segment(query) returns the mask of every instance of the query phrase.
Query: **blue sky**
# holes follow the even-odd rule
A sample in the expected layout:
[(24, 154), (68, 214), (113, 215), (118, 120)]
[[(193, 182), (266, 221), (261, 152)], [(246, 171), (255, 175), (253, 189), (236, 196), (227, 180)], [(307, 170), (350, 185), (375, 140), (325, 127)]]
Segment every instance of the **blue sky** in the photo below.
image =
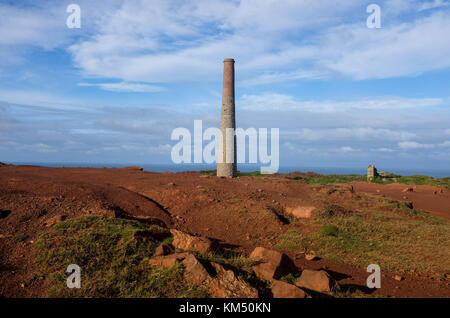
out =
[[(310, 166), (365, 167), (371, 162), (382, 168), (448, 169), (450, 156), (450, 1), (438, 0), (420, 1), (392, 0), (388, 1), (274, 0), (221, 1), (215, 0), (181, 1), (159, 0), (139, 1), (0, 1), (0, 162), (47, 162), (170, 163), (170, 151), (175, 142), (170, 140), (171, 131), (177, 127), (193, 128), (194, 119), (202, 119), (205, 127), (218, 127), (221, 101), (222, 60), (231, 57), (236, 60), (236, 94), (237, 126), (280, 128), (280, 166)], [(66, 8), (71, 2), (81, 6), (81, 29), (68, 29)], [(381, 8), (381, 29), (368, 29), (366, 6), (376, 2)]]

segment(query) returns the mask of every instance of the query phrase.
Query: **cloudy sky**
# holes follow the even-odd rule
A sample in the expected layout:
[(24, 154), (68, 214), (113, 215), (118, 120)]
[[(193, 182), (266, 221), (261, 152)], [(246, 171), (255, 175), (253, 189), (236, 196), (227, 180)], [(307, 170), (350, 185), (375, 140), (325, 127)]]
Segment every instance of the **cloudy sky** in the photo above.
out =
[[(450, 0), (411, 0), (367, 1), (361, 0), (239, 0), (226, 1), (212, 0), (84, 1), (2, 1), (0, 8), (0, 162), (84, 162), (107, 163), (171, 163), (170, 152), (175, 142), (169, 138), (175, 127), (193, 128), (193, 120), (202, 118), (204, 128), (219, 126), (223, 58), (236, 59), (236, 94), (237, 126), (244, 127), (280, 128), (280, 166), (366, 167), (371, 162), (383, 169), (403, 167), (416, 168), (450, 169)], [(69, 29), (66, 25), (67, 7), (72, 2), (81, 7), (81, 29)], [(367, 5), (375, 3), (381, 7), (381, 29), (367, 28)]]

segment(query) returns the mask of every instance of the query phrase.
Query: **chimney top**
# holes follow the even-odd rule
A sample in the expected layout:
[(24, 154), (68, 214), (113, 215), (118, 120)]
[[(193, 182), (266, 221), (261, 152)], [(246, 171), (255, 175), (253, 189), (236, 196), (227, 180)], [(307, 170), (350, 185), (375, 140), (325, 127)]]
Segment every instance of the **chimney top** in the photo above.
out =
[(225, 60), (224, 58), (224, 62), (235, 62), (234, 59), (230, 58), (226, 58)]

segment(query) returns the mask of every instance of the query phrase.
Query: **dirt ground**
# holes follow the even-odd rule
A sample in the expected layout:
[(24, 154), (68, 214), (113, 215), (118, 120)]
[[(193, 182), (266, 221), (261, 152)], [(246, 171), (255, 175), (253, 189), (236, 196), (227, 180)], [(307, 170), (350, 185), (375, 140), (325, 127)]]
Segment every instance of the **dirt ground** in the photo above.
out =
[(374, 183), (362, 182), (355, 182), (351, 183), (356, 191), (382, 195), (399, 200), (412, 202), (414, 207), (415, 208), (446, 219), (450, 221), (450, 189), (440, 188), (424, 185), (423, 186), (399, 184), (392, 184), (382, 185)]
[[(52, 168), (28, 166), (1, 166), (0, 174), (0, 297), (43, 297), (48, 283), (46, 277), (41, 280), (34, 277), (37, 269), (34, 245), (40, 233), (44, 232), (56, 221), (90, 213), (134, 219), (150, 223), (162, 222), (169, 227), (212, 238), (240, 251), (249, 252), (256, 246), (273, 247), (276, 238), (286, 230), (287, 225), (276, 211), (300, 205), (317, 205), (313, 189), (309, 184), (288, 179), (282, 176), (263, 176), (234, 178), (220, 178), (195, 172), (173, 173), (161, 173), (147, 172), (132, 168), (113, 169), (107, 168)], [(392, 278), (396, 273), (382, 272), (382, 289), (370, 290), (365, 287), (368, 274), (365, 269), (342, 263), (320, 260), (313, 262), (306, 261), (303, 255), (290, 254), (299, 268), (325, 268), (342, 284), (350, 285), (366, 293), (391, 297), (450, 297), (450, 288), (447, 283), (431, 279), (425, 275), (403, 273), (405, 280), (397, 281)], [(414, 207), (450, 220), (450, 190), (427, 186), (383, 185), (359, 182), (352, 184), (356, 193), (346, 196), (330, 197), (330, 200), (345, 201), (349, 207), (352, 203), (352, 196), (364, 192), (376, 194), (413, 202)], [(401, 192), (410, 186), (414, 191)]]

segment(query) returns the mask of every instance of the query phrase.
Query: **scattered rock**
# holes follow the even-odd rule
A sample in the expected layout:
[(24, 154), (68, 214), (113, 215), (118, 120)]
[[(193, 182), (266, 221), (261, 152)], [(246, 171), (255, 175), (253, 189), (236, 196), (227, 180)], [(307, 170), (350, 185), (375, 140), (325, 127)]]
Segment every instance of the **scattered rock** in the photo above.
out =
[(211, 277), (202, 264), (197, 260), (193, 254), (188, 254), (181, 263), (184, 267), (185, 269), (184, 274), (184, 278), (189, 281), (199, 285), (211, 278)]
[(299, 287), (306, 288), (314, 291), (321, 292), (329, 292), (337, 288), (337, 284), (334, 280), (326, 271), (322, 270), (303, 270), (301, 275), (297, 281), (295, 285)]
[(217, 274), (215, 278), (211, 281), (209, 289), (210, 294), (214, 297), (219, 298), (258, 298), (258, 291), (243, 280), (237, 277), (235, 273), (231, 270), (228, 270), (219, 264), (212, 262), (211, 264), (215, 269)]
[(396, 281), (400, 281), (404, 280), (404, 277), (403, 277), (399, 275), (395, 275), (394, 278)]
[(169, 244), (160, 244), (155, 250), (153, 254), (153, 256), (162, 256), (172, 254), (174, 251), (174, 247)]
[(298, 207), (290, 208), (291, 207), (286, 208), (286, 212), (294, 217), (299, 218), (311, 218), (312, 214), (316, 208), (317, 207), (311, 206), (296, 206)]
[(213, 245), (212, 241), (208, 239), (203, 237), (195, 236), (185, 233), (175, 229), (170, 230), (174, 238), (172, 244), (176, 248), (183, 250), (190, 250), (197, 251), (201, 253), (211, 252), (213, 249)]
[(294, 264), (290, 258), (286, 255), (277, 251), (268, 249), (261, 247), (256, 247), (250, 255), (250, 258), (260, 263), (252, 267), (256, 275), (261, 279), (265, 280), (278, 279), (285, 274), (291, 273), (297, 270)]
[(171, 182), (166, 185), (170, 186), (175, 186), (176, 184), (172, 182)]
[(412, 192), (415, 190), (411, 187), (410, 187), (403, 189), (402, 192)]
[(291, 284), (282, 281), (276, 280), (272, 280), (271, 283), (271, 291), (274, 298), (305, 298), (308, 296), (307, 295), (304, 291), (297, 287)]

